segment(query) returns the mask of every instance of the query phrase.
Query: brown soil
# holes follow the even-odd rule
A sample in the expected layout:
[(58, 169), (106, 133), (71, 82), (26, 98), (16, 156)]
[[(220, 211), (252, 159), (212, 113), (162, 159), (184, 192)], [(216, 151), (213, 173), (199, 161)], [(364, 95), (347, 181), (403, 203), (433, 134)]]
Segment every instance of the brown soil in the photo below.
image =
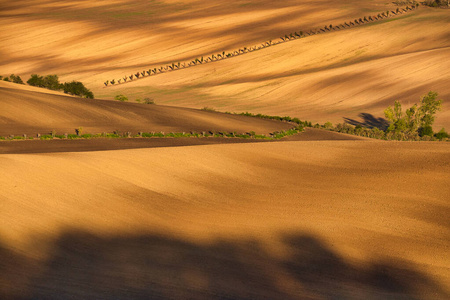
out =
[(2, 297), (47, 298), (159, 299), (229, 297), (235, 299), (261, 298), (282, 299), (323, 299), (337, 296), (347, 299), (448, 299), (450, 278), (448, 252), (450, 230), (448, 197), (449, 193), (450, 146), (446, 143), (402, 143), (365, 141), (332, 141), (286, 142), (124, 150), (96, 152), (0, 155), (1, 175), (0, 250), (0, 289)]
[(26, 140), (4, 141), (0, 142), (0, 154), (39, 153), (74, 152), (99, 151), (125, 149), (148, 148), (171, 147), (178, 147), (200, 145), (223, 144), (248, 143), (273, 142), (282, 141), (303, 141), (338, 140), (362, 140), (363, 138), (355, 136), (343, 134), (316, 129), (306, 128), (304, 132), (296, 135), (285, 137), (279, 140), (246, 139), (240, 138), (214, 138), (210, 137), (202, 138), (106, 138), (63, 140), (58, 139), (48, 140)]
[(158, 103), (192, 108), (213, 107), (223, 111), (239, 112), (246, 111), (276, 115), (287, 115), (322, 123), (329, 121), (336, 123), (349, 119), (366, 123), (372, 118), (382, 118), (384, 109), (398, 99), (406, 107), (419, 101), (421, 96), (430, 91), (437, 91), (444, 100), (443, 111), (437, 115), (435, 129), (450, 128), (449, 47), (450, 35), (448, 10), (421, 7), (408, 15), (369, 25), (294, 41), (231, 59), (165, 74), (110, 88), (104, 88), (104, 81), (175, 62), (254, 45), (296, 31), (322, 27), (397, 8), (391, 1), (334, 1), (332, 5), (326, 0), (309, 2), (289, 1), (249, 1), (235, 0), (224, 3), (193, 1), (172, 1), (146, 2), (126, 0), (100, 1), (94, 5), (74, 0), (63, 4), (59, 1), (22, 1), (22, 5), (3, 4), (0, 26), (2, 75), (19, 74), (26, 80), (31, 73), (60, 75), (62, 81), (80, 80), (92, 90), (97, 97), (111, 99), (118, 94), (125, 94), (133, 101), (138, 98), (151, 97)]
[(31, 137), (37, 134), (49, 134), (54, 130), (58, 134), (75, 134), (75, 128), (83, 127), (83, 133), (99, 133), (106, 132), (110, 133), (116, 130), (120, 132), (131, 132), (135, 134), (139, 132), (184, 132), (221, 131), (242, 133), (253, 131), (259, 134), (267, 134), (271, 132), (284, 130), (292, 128), (292, 124), (237, 115), (157, 105), (148, 105), (144, 104), (115, 102), (93, 99), (84, 99), (62, 95), (48, 94), (42, 89), (35, 89), (31, 91), (24, 90), (21, 85), (3, 83), (4, 87), (0, 87), (0, 93), (2, 94), (0, 116), (0, 135), (5, 136), (26, 134)]
[[(278, 142), (257, 143), (247, 140), (223, 139), (109, 139), (0, 142), (0, 299), (450, 299), (450, 202), (450, 143), (377, 141), (311, 129)], [(339, 32), (298, 40), (228, 60), (139, 80), (129, 84), (103, 88), (103, 81), (173, 62), (251, 45), (295, 31), (306, 30), (396, 8), (392, 3), (380, 0), (342, 1), (224, 1), (170, 0), (152, 1), (106, 0), (89, 1), (21, 0), (0, 3), (0, 61), (2, 76), (14, 73), (26, 81), (31, 73), (60, 75), (61, 81), (80, 80), (100, 98), (110, 99), (124, 93), (133, 103), (80, 99), (36, 88), (0, 82), (0, 135), (45, 134), (55, 129), (59, 135), (81, 127), (88, 133), (119, 131), (190, 131), (215, 130), (266, 133), (291, 127), (285, 123), (191, 109), (209, 106), (221, 111), (261, 113), (295, 117), (314, 122), (343, 122), (380, 123), (384, 108), (398, 100), (408, 107), (430, 90), (436, 90), (444, 100), (443, 111), (437, 114), (435, 129), (450, 128), (450, 58), (450, 18), (447, 10), (423, 7), (407, 16)], [(135, 98), (153, 97), (158, 105), (136, 104)]]

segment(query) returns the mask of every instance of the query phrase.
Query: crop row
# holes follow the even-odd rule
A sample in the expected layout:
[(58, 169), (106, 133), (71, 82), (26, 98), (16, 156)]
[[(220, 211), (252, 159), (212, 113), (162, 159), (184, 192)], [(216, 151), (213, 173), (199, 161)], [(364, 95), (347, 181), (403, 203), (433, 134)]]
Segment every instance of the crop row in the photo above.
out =
[(260, 139), (279, 139), (283, 137), (293, 135), (303, 131), (303, 126), (296, 126), (287, 130), (273, 132), (268, 135), (262, 134), (258, 134), (253, 131), (242, 133), (221, 131), (183, 132), (169, 132), (167, 133), (162, 131), (158, 132), (140, 132), (133, 134), (130, 132), (123, 132), (115, 131), (111, 133), (104, 132), (97, 134), (83, 134), (79, 132), (75, 134), (58, 134), (54, 133), (42, 134), (38, 134), (34, 136), (25, 135), (12, 135), (5, 137), (0, 136), (0, 140), (8, 141), (15, 140), (32, 140), (36, 139), (41, 140), (66, 139), (79, 139), (102, 138), (187, 138), (191, 137), (202, 138), (214, 137), (227, 138)]
[(367, 16), (337, 25), (330, 24), (318, 29), (310, 30), (306, 32), (300, 31), (287, 34), (275, 41), (270, 40), (254, 46), (240, 48), (236, 50), (228, 52), (225, 51), (205, 57), (204, 56), (183, 62), (174, 62), (168, 65), (151, 68), (147, 70), (143, 70), (123, 77), (119, 79), (108, 80), (104, 82), (105, 87), (112, 86), (118, 84), (122, 84), (146, 77), (183, 69), (199, 65), (222, 60), (238, 56), (244, 54), (260, 50), (276, 45), (290, 41), (314, 35), (351, 28), (356, 26), (374, 22), (398, 15), (400, 15), (416, 9), (419, 5), (417, 2), (416, 4), (402, 8), (397, 8), (396, 10), (379, 13), (377, 15)]

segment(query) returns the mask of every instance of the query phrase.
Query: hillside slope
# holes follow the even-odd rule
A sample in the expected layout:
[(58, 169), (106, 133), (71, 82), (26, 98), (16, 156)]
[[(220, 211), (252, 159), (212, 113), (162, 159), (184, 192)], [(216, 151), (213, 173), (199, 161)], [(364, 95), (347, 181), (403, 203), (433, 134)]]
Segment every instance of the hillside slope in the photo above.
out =
[(0, 135), (6, 136), (26, 134), (30, 136), (38, 133), (47, 134), (55, 130), (57, 134), (74, 133), (76, 128), (82, 127), (84, 133), (97, 133), (118, 131), (123, 132), (129, 131), (135, 134), (140, 131), (145, 132), (158, 131), (171, 132), (210, 131), (245, 132), (254, 131), (261, 134), (293, 128), (291, 124), (242, 116), (190, 109), (156, 105), (150, 105), (134, 103), (126, 103), (92, 99), (83, 99), (55, 93), (36, 92), (41, 89), (25, 90), (22, 85), (3, 82), (0, 86), (0, 92), (2, 96), (0, 103)]
[(85, 2), (87, 1), (22, 1), (3, 5), (0, 22), (1, 62), (3, 75), (15, 73), (27, 78), (31, 73), (58, 74), (63, 81), (79, 80), (85, 83), (97, 97), (111, 99), (121, 92), (133, 99), (153, 96), (157, 103), (199, 108), (206, 106), (218, 108), (223, 111), (248, 111), (279, 115), (287, 114), (316, 122), (342, 122), (348, 118), (363, 121), (362, 116), (383, 117), (383, 109), (398, 99), (406, 105), (415, 103), (430, 90), (439, 92), (444, 101), (443, 111), (436, 120), (435, 129), (450, 127), (449, 57), (450, 35), (448, 10), (422, 7), (412, 13), (374, 24), (299, 40), (231, 59), (137, 81), (133, 83), (104, 89), (104, 81), (175, 62), (261, 43), (295, 31), (313, 29), (395, 9), (395, 5), (381, 1), (296, 1), (235, 0), (224, 3), (217, 1), (132, 1), (128, 0)]
[(23, 295), (25, 299), (47, 298), (78, 299), (110, 298), (121, 299), (225, 298), (318, 299), (337, 297), (350, 299), (448, 299), (450, 288), (449, 233), (449, 192), (450, 149), (448, 143), (407, 143), (372, 141), (324, 141), (320, 142), (287, 142), (94, 152), (29, 155), (0, 155), (1, 175), (0, 249), (0, 297)]

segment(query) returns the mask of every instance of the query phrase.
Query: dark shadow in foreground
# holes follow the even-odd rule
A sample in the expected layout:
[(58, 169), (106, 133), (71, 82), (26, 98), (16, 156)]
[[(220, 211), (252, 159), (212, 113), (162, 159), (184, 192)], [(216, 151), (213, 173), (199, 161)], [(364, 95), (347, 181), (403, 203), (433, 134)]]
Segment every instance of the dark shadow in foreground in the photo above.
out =
[(380, 118), (375, 117), (371, 114), (367, 113), (362, 113), (358, 115), (361, 119), (361, 121), (353, 120), (355, 119), (346, 118), (344, 117), (345, 122), (352, 125), (356, 126), (360, 126), (370, 128), (377, 128), (381, 130), (385, 130), (389, 127), (389, 122), (385, 119), (380, 117)]
[(288, 235), (281, 238), (290, 255), (283, 258), (276, 257), (267, 252), (258, 240), (233, 241), (220, 240), (210, 244), (200, 244), (149, 234), (145, 235), (104, 237), (81, 232), (67, 232), (56, 241), (47, 261), (39, 264), (10, 251), (0, 245), (0, 299), (7, 299), (418, 299), (445, 299), (450, 296), (444, 289), (426, 275), (417, 271), (412, 265), (401, 262), (373, 262), (363, 266), (350, 264), (315, 237), (306, 234)]

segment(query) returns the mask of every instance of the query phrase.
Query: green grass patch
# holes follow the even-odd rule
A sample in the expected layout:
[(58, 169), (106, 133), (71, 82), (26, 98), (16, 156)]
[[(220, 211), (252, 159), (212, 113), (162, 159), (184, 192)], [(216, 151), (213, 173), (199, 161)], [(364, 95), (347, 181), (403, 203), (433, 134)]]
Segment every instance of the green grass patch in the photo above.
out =
[(11, 138), (14, 140), (23, 140), (26, 138), (23, 136), (15, 136)]
[(53, 139), (53, 136), (51, 135), (41, 135), (39, 138), (42, 140), (49, 140)]
[(70, 139), (77, 139), (81, 138), (81, 136), (74, 134), (68, 134), (67, 138)]

